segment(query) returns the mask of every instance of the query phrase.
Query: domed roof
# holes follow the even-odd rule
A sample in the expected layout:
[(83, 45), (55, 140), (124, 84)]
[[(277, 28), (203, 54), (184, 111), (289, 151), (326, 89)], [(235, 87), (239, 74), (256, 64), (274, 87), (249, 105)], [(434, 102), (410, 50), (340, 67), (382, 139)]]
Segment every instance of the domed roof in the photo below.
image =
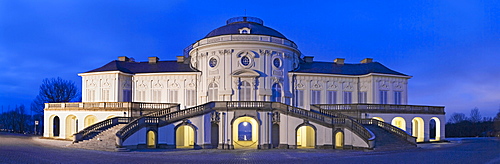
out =
[(214, 30), (207, 34), (204, 38), (206, 38), (223, 35), (240, 34), (241, 34), (240, 30), (246, 27), (246, 28), (250, 29), (250, 33), (248, 34), (260, 35), (264, 35), (282, 38), (287, 39), (284, 35), (277, 31), (271, 28), (267, 27), (263, 25), (263, 21), (261, 19), (253, 17), (236, 17), (228, 20), (226, 21), (227, 25), (218, 28)]

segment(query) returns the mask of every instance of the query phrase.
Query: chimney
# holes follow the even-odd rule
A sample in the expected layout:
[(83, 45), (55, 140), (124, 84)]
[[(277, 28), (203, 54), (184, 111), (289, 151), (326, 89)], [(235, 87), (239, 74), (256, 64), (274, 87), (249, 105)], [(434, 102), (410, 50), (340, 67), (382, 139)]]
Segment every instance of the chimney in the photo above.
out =
[(312, 63), (313, 61), (314, 56), (304, 56), (304, 58), (303, 58), (306, 63)]
[(159, 60), (159, 58), (157, 57), (149, 57), (148, 56), (149, 64), (156, 64)]
[(118, 56), (118, 61), (129, 61), (129, 58), (125, 56), (120, 56), (119, 58)]
[(361, 63), (370, 63), (374, 60), (371, 58), (366, 58), (362, 60)]
[(337, 64), (344, 64), (344, 60), (346, 59), (343, 58), (337, 58), (333, 61)]
[(184, 56), (176, 56), (177, 58), (177, 62), (179, 63), (183, 63), (184, 61)]

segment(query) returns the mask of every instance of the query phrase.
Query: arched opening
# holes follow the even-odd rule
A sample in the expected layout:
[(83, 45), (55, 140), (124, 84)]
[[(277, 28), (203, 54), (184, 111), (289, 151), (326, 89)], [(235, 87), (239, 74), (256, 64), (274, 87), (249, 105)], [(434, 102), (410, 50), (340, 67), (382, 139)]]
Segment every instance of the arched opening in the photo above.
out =
[(258, 145), (258, 125), (257, 121), (253, 118), (251, 117), (245, 116), (243, 117), (238, 118), (233, 122), (232, 126), (233, 130), (233, 144), (235, 149), (256, 149)]
[(274, 102), (281, 102), (281, 92), (282, 88), (281, 90), (281, 85), (277, 83), (273, 84), (272, 88), (272, 92), (271, 101)]
[(343, 132), (337, 132), (335, 135), (335, 148), (338, 149), (343, 149), (344, 145), (344, 136)]
[(424, 121), (423, 119), (419, 117), (416, 117), (412, 119), (412, 136), (417, 138), (416, 142), (423, 142), (424, 140)]
[(115, 115), (111, 115), (109, 116), (105, 119), (109, 119), (117, 116), (115, 116)]
[(213, 149), (214, 147), (214, 149), (218, 147), (219, 137), (219, 125), (216, 123), (211, 123), (211, 144)]
[(273, 124), (272, 127), (272, 147), (274, 148), (278, 148), (279, 146), (279, 136), (280, 138), (279, 134), (280, 136), (279, 129), (279, 124)]
[(188, 125), (182, 125), (178, 127), (176, 131), (176, 148), (186, 148), (190, 149), (194, 148), (195, 142), (195, 138), (194, 140), (195, 135), (194, 128)]
[(147, 147), (150, 148), (156, 148), (156, 134), (153, 130), (149, 130), (147, 134)]
[(66, 117), (66, 125), (65, 123), (66, 131), (66, 135), (65, 135), (67, 139), (71, 139), (72, 138), (74, 133), (76, 133), (78, 129), (77, 128), (77, 117), (73, 115), (70, 115)]
[(52, 122), (52, 136), (54, 137), (58, 137), (60, 134), (60, 120), (58, 116), (54, 116)]
[(310, 126), (304, 125), (297, 129), (296, 133), (296, 137), (297, 141), (296, 140), (297, 148), (315, 148), (315, 130)]
[(391, 125), (395, 126), (405, 131), (406, 131), (406, 122), (404, 118), (400, 117), (396, 117), (392, 119)]
[(218, 86), (217, 84), (212, 82), (212, 83), (209, 84), (208, 89), (208, 100), (209, 102), (214, 101), (218, 101)]
[(96, 116), (90, 115), (89, 115), (85, 117), (84, 123), (84, 127), (87, 127), (95, 123), (96, 123), (97, 119)]
[(385, 120), (380, 117), (373, 117), (371, 118), (379, 121), (384, 122), (384, 121)]
[(439, 118), (435, 117), (432, 117), (429, 123), (429, 127), (430, 133), (429, 131), (430, 136), (429, 136), (431, 141), (439, 141), (440, 139), (440, 122)]

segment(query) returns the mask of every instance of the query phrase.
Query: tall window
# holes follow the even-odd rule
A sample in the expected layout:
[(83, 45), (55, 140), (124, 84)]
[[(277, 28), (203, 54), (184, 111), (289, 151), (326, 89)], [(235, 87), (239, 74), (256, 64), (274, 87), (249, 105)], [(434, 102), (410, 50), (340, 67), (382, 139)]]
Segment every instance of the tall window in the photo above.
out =
[(123, 102), (131, 102), (131, 96), (132, 98), (131, 90), (123, 90)]
[(176, 103), (180, 102), (178, 100), (178, 90), (176, 89), (172, 89), (170, 90), (169, 91), (169, 101), (172, 103)]
[(109, 89), (103, 89), (101, 93), (101, 101), (105, 102), (109, 101)]
[(152, 93), (152, 100), (153, 102), (157, 102), (157, 103), (161, 102), (161, 90), (153, 90)]
[(327, 91), (327, 104), (336, 104), (336, 100), (337, 96), (336, 95), (336, 91)]
[(387, 91), (383, 90), (381, 90), (380, 93), (379, 97), (380, 95), (380, 102), (378, 103), (383, 104), (387, 104)]
[(311, 104), (320, 104), (321, 100), (321, 96), (320, 95), (321, 91), (319, 90), (312, 90), (311, 93)]
[(86, 92), (87, 92), (86, 98), (88, 100), (86, 101), (93, 102), (95, 101), (95, 90), (89, 89), (88, 88)]
[(242, 81), (240, 88), (240, 101), (250, 101), (251, 99), (251, 87), (250, 83), (246, 82), (247, 81)]
[(402, 103), (402, 92), (398, 91), (396, 91), (395, 90), (394, 95), (395, 100), (394, 101), (396, 105), (401, 105)]
[(218, 99), (218, 85), (215, 83), (210, 83), (208, 87), (208, 99), (209, 103), (211, 101), (217, 101)]
[(136, 101), (143, 102), (146, 100), (146, 93), (145, 95), (146, 91), (142, 90), (139, 91), (137, 91), (136, 94)]
[(274, 85), (273, 83), (272, 90), (272, 94), (271, 101), (276, 102), (281, 102), (281, 92), (282, 88), (281, 90), (281, 85), (277, 83), (275, 83)]
[(359, 103), (367, 103), (367, 92), (359, 92)]
[(296, 94), (295, 94), (297, 106), (300, 107), (304, 107), (304, 90), (296, 90)]
[(345, 91), (344, 93), (343, 91), (343, 103), (346, 104), (351, 104), (352, 102), (352, 92)]
[(186, 90), (186, 106), (192, 106), (196, 105), (196, 90), (191, 89), (187, 89), (189, 90)]

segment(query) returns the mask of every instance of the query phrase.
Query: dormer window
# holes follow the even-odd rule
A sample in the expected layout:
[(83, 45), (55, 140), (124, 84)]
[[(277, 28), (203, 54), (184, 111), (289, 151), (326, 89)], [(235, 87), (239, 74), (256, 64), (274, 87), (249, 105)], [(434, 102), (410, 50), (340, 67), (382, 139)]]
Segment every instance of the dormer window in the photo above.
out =
[(239, 29), (240, 34), (250, 34), (251, 33), (251, 29), (246, 27)]

